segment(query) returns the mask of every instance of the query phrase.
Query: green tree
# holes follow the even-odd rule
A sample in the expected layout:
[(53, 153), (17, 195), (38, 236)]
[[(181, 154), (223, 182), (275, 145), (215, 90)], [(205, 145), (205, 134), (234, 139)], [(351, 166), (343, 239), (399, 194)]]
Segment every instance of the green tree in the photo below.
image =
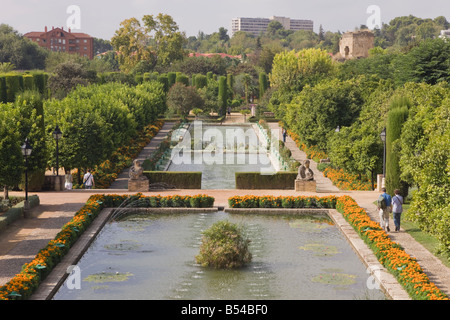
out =
[(401, 194), (406, 198), (408, 191), (408, 186), (400, 177), (401, 174), (399, 162), (400, 154), (400, 140), (402, 127), (408, 116), (410, 103), (408, 99), (404, 97), (395, 97), (391, 103), (390, 110), (388, 114), (386, 129), (386, 178), (385, 183), (388, 194), (394, 194), (394, 190), (397, 189), (401, 190)]
[(268, 88), (268, 82), (267, 75), (265, 72), (261, 72), (259, 75), (259, 97), (261, 100), (264, 94)]
[(335, 66), (330, 56), (326, 51), (319, 49), (307, 49), (297, 52), (293, 51), (280, 53), (275, 56), (272, 71), (270, 78), (271, 85), (281, 90), (301, 90), (306, 84), (313, 85), (321, 80), (332, 75), (335, 70)]
[(24, 162), (20, 147), (23, 143), (20, 139), (20, 135), (16, 128), (16, 124), (15, 119), (19, 118), (18, 110), (14, 108), (9, 104), (4, 104), (0, 103), (0, 185), (3, 186), (4, 192), (4, 199), (8, 199), (9, 197), (8, 191), (10, 187), (13, 187), (18, 185), (21, 179), (24, 166)]
[(225, 115), (226, 113), (228, 102), (227, 104), (228, 98), (228, 91), (227, 78), (224, 76), (220, 76), (219, 79), (219, 85), (218, 96), (219, 108), (220, 112), (219, 115)]
[(401, 94), (407, 95), (411, 103), (409, 116), (403, 127), (401, 138), (401, 149), (400, 166), (403, 179), (417, 186), (418, 190), (413, 192), (411, 205), (407, 213), (408, 218), (418, 223), (421, 229), (434, 235), (438, 238), (441, 244), (441, 250), (450, 252), (450, 209), (450, 201), (448, 195), (450, 191), (450, 169), (449, 165), (450, 145), (450, 96), (446, 85), (406, 84)]
[(20, 133), (20, 138), (23, 142), (27, 137), (30, 141), (30, 144), (33, 149), (32, 155), (28, 158), (29, 188), (30, 191), (41, 191), (45, 178), (45, 171), (48, 158), (47, 138), (44, 123), (44, 116), (43, 101), (39, 92), (33, 91), (25, 91), (17, 96), (14, 106), (19, 112), (19, 117), (15, 119), (16, 123), (16, 130)]
[(84, 69), (83, 65), (71, 62), (67, 62), (59, 65), (56, 69), (53, 75), (49, 78), (48, 82), (48, 86), (55, 97), (64, 98), (69, 92), (79, 85), (85, 86), (94, 80), (93, 75)]
[(179, 114), (182, 118), (186, 118), (191, 110), (194, 108), (198, 108), (203, 109), (204, 102), (200, 95), (197, 92), (196, 88), (192, 87), (188, 87), (181, 83), (176, 83), (170, 88), (167, 99), (167, 104), (170, 110)]
[(422, 41), (417, 47), (413, 48), (410, 52), (403, 56), (400, 56), (395, 62), (397, 71), (396, 76), (396, 80), (399, 85), (409, 82), (425, 82), (432, 85), (443, 81), (450, 82), (450, 42), (439, 38), (438, 39), (434, 39)]
[(10, 63), (20, 70), (45, 69), (45, 61), (49, 52), (27, 38), (21, 35), (9, 25), (4, 24), (0, 24), (0, 63)]
[(179, 31), (179, 27), (170, 15), (160, 13), (155, 17), (152, 15), (144, 15), (143, 19), (146, 35), (154, 34), (149, 42), (150, 44), (149, 49), (155, 57), (154, 62), (162, 66), (166, 66), (177, 60), (182, 60), (185, 55), (183, 47), (186, 40), (185, 34)]
[(111, 44), (118, 53), (118, 60), (122, 69), (127, 72), (133, 69), (137, 63), (143, 60), (149, 60), (153, 63), (157, 63), (154, 59), (152, 60), (152, 55), (147, 45), (148, 41), (148, 36), (141, 24), (136, 18), (130, 18), (121, 22), (121, 26), (115, 33), (111, 40)]
[(293, 99), (291, 103), (287, 105), (286, 115), (285, 119), (288, 127), (301, 136), (305, 143), (309, 146), (316, 145), (322, 150), (326, 150), (327, 146), (327, 135), (338, 127), (350, 126), (357, 119), (363, 103), (362, 87), (364, 82), (360, 79), (341, 81), (334, 79), (322, 81), (313, 87), (307, 86), (298, 94)]

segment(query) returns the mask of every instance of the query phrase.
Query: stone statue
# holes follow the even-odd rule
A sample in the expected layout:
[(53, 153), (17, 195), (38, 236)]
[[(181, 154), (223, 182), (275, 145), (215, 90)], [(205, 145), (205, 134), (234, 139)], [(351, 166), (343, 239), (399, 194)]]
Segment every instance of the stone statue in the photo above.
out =
[(298, 170), (297, 180), (310, 181), (314, 180), (314, 175), (313, 171), (309, 168), (310, 161), (309, 160), (305, 160), (303, 164), (303, 165), (300, 166)]
[(130, 169), (129, 176), (130, 180), (147, 180), (147, 177), (143, 175), (142, 161), (140, 160), (134, 160), (133, 165)]

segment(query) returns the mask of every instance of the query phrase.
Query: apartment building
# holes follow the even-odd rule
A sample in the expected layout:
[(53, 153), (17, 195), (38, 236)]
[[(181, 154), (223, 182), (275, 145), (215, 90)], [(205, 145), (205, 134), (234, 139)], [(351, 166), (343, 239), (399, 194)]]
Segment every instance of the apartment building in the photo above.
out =
[(39, 45), (52, 51), (63, 52), (67, 52), (73, 54), (78, 54), (83, 57), (86, 57), (90, 59), (94, 59), (94, 44), (93, 37), (84, 33), (73, 33), (70, 29), (66, 31), (63, 27), (52, 28), (50, 31), (46, 26), (44, 32), (30, 32), (23, 35)]
[(286, 30), (308, 30), (313, 31), (313, 20), (303, 20), (293, 19), (285, 17), (273, 16), (269, 18), (248, 18), (244, 17), (236, 18), (232, 19), (232, 26), (231, 30), (233, 34), (238, 31), (243, 31), (251, 34), (258, 37), (261, 33), (265, 33), (270, 22), (273, 21), (277, 21), (281, 23)]

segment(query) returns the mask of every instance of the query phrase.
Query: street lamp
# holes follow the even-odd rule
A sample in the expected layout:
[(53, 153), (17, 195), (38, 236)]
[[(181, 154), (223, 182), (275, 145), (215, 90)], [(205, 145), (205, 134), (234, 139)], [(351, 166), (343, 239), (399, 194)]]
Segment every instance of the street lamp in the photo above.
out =
[(26, 164), (25, 171), (25, 207), (27, 210), (29, 206), (28, 205), (28, 158), (31, 154), (32, 152), (32, 148), (29, 142), (28, 138), (26, 138), (24, 143), (21, 147), (21, 152), (25, 159), (25, 166)]
[(57, 174), (55, 175), (59, 176), (59, 147), (58, 142), (62, 137), (62, 133), (58, 125), (57, 125), (53, 133), (52, 134), (53, 137), (56, 141), (56, 166)]
[(384, 144), (383, 163), (383, 177), (385, 177), (385, 171), (386, 155), (386, 128), (384, 128), (381, 133), (380, 136), (380, 137)]

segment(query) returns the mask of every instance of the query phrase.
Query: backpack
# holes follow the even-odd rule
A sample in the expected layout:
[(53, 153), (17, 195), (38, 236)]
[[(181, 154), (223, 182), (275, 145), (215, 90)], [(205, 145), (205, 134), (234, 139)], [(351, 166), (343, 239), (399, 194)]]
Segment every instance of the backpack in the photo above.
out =
[(382, 196), (384, 195), (380, 195), (377, 201), (378, 201), (378, 205), (381, 209), (385, 210), (383, 209), (386, 209), (387, 205), (386, 204), (386, 199)]

